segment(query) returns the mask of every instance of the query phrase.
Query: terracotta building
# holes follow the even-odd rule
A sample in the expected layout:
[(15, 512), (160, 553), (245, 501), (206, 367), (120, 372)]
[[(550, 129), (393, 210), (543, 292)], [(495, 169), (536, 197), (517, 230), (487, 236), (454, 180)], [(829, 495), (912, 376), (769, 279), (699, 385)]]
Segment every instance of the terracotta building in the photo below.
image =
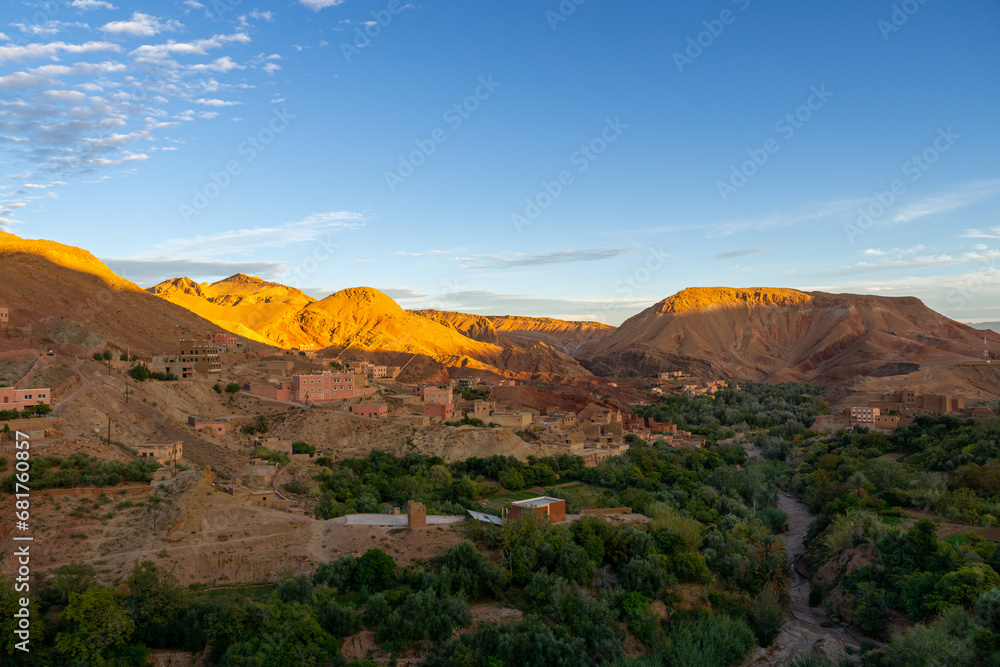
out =
[(210, 419), (200, 416), (188, 416), (188, 425), (198, 432), (208, 432), (222, 435), (226, 434), (226, 422), (221, 419)]
[(566, 522), (565, 500), (543, 496), (512, 503), (506, 514), (506, 518), (513, 520), (530, 513), (546, 517), (551, 525)]
[(307, 375), (297, 375), (292, 377), (292, 395), (291, 400), (302, 403), (321, 403), (353, 398), (371, 394), (371, 389), (355, 386), (355, 374), (351, 372), (336, 372), (322, 371)]
[(25, 389), (19, 389), (11, 387), (0, 387), (0, 410), (21, 410), (27, 407), (43, 404), (50, 405), (51, 390), (47, 388)]
[(384, 419), (388, 417), (388, 405), (385, 403), (372, 403), (368, 404), (360, 404), (351, 406), (351, 412), (356, 415), (372, 419)]

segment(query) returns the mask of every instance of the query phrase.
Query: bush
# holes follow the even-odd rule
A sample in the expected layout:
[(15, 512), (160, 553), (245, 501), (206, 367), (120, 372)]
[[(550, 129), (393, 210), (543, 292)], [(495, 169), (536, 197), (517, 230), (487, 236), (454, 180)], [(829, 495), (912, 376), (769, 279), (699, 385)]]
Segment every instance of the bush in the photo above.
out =
[(230, 382), (226, 385), (225, 390), (227, 393), (234, 394), (240, 391), (241, 387), (240, 383), (234, 382)]
[(380, 549), (374, 547), (358, 558), (356, 578), (358, 584), (362, 587), (374, 591), (383, 590), (391, 586), (395, 581), (395, 575), (396, 565), (393, 558)]
[(316, 451), (315, 447), (303, 441), (297, 441), (292, 443), (292, 454), (309, 454), (310, 456), (314, 455)]
[(809, 607), (816, 607), (820, 605), (823, 599), (823, 593), (822, 588), (819, 584), (813, 583), (811, 586), (808, 601)]
[(771, 645), (780, 631), (783, 620), (783, 611), (775, 595), (769, 590), (765, 590), (752, 603), (749, 618), (751, 627), (760, 646), (767, 647)]

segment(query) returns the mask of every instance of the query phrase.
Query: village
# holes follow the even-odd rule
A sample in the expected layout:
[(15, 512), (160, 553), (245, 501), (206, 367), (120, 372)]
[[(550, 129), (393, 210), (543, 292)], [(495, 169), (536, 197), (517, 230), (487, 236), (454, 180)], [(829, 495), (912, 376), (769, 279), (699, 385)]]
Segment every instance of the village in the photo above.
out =
[[(213, 332), (203, 339), (180, 339), (175, 349), (142, 360), (125, 350), (105, 350), (91, 355), (93, 361), (105, 365), (110, 375), (126, 383), (125, 396), (136, 387), (136, 369), (162, 381), (211, 387), (255, 400), (262, 415), (297, 408), (375, 424), (397, 425), (415, 429), (446, 426), (459, 430), (485, 429), (511, 432), (524, 441), (525, 451), (538, 458), (568, 455), (578, 458), (588, 468), (629, 451), (628, 436), (678, 447), (705, 447), (705, 440), (672, 424), (643, 419), (632, 409), (649, 403), (645, 398), (631, 403), (607, 399), (607, 390), (614, 391), (619, 382), (606, 382), (606, 389), (586, 399), (581, 409), (573, 410), (556, 406), (526, 407), (513, 400), (495, 398), (496, 390), (515, 389), (522, 380), (485, 373), (451, 378), (447, 383), (405, 383), (398, 380), (404, 366), (390, 366), (343, 354), (330, 358), (310, 348), (279, 349), (255, 344), (227, 332)], [(207, 437), (243, 455), (243, 468), (229, 480), (215, 482), (216, 488), (251, 505), (308, 515), (276, 482), (283, 466), (294, 461), (308, 461), (320, 455), (339, 456), (337, 451), (308, 451), (297, 447), (300, 438), (255, 433), (247, 415), (183, 414), (183, 428), (193, 436)], [(52, 387), (28, 387), (31, 373), (13, 386), (0, 387), (0, 410), (6, 411), (8, 428), (26, 433), (39, 447), (65, 439)], [(108, 432), (91, 435), (89, 448), (111, 448), (128, 459), (154, 461), (161, 467), (151, 476), (153, 484), (170, 480), (179, 472), (197, 464), (185, 455), (186, 437), (162, 441), (121, 442), (115, 438), (108, 415)], [(697, 382), (695, 377), (679, 372), (666, 372), (637, 383), (638, 392), (652, 400), (671, 394), (710, 395), (730, 385), (724, 380)], [(33, 352), (51, 360), (65, 356), (60, 350), (49, 348)], [(0, 322), (10, 339), (8, 307), (0, 307)], [(89, 360), (85, 355), (76, 355), (76, 366)]]

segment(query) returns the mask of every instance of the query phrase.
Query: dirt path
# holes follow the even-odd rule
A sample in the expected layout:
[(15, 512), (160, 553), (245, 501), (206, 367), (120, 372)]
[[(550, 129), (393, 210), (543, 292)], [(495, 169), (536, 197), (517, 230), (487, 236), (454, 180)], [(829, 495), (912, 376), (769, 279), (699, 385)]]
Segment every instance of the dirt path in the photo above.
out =
[[(848, 646), (853, 647), (855, 655), (864, 635), (855, 628), (843, 625), (828, 627), (823, 627), (827, 620), (822, 608), (811, 608), (808, 603), (810, 582), (796, 572), (793, 567), (790, 591), (790, 605), (786, 611), (785, 620), (779, 635), (768, 649), (757, 648), (744, 667), (784, 667), (796, 656), (814, 653), (834, 662), (838, 661)], [(807, 507), (788, 494), (780, 493), (778, 507), (788, 514), (789, 530), (780, 536), (792, 561), (804, 553), (804, 539), (813, 518)], [(738, 442), (752, 456), (760, 456), (760, 449), (750, 443)]]

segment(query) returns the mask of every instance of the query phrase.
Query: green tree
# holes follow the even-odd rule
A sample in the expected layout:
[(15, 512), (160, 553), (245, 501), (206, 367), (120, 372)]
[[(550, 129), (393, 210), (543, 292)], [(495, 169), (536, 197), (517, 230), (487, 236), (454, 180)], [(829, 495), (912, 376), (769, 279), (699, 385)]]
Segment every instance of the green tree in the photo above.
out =
[(227, 393), (234, 394), (240, 391), (241, 387), (240, 383), (234, 382), (230, 382), (226, 384), (225, 390)]
[(113, 354), (110, 349), (105, 349), (102, 355), (103, 360), (108, 361), (112, 360), (113, 356)]
[(392, 585), (395, 580), (396, 563), (390, 556), (380, 549), (374, 548), (365, 552), (357, 561), (356, 579), (359, 585), (372, 591), (384, 590)]
[(156, 644), (164, 636), (166, 628), (181, 612), (185, 606), (184, 596), (173, 574), (159, 568), (152, 561), (144, 561), (135, 567), (126, 582), (129, 593), (126, 603), (127, 607), (136, 623), (136, 637), (147, 644)]
[(92, 587), (83, 592), (71, 594), (69, 604), (60, 616), (66, 628), (56, 636), (56, 649), (73, 664), (98, 666), (116, 664), (116, 659), (133, 653), (137, 647), (130, 642), (135, 628), (134, 621), (122, 605), (120, 594), (111, 588)]
[(129, 375), (138, 382), (143, 382), (149, 379), (150, 375), (150, 370), (145, 364), (139, 363), (132, 367), (129, 371)]

